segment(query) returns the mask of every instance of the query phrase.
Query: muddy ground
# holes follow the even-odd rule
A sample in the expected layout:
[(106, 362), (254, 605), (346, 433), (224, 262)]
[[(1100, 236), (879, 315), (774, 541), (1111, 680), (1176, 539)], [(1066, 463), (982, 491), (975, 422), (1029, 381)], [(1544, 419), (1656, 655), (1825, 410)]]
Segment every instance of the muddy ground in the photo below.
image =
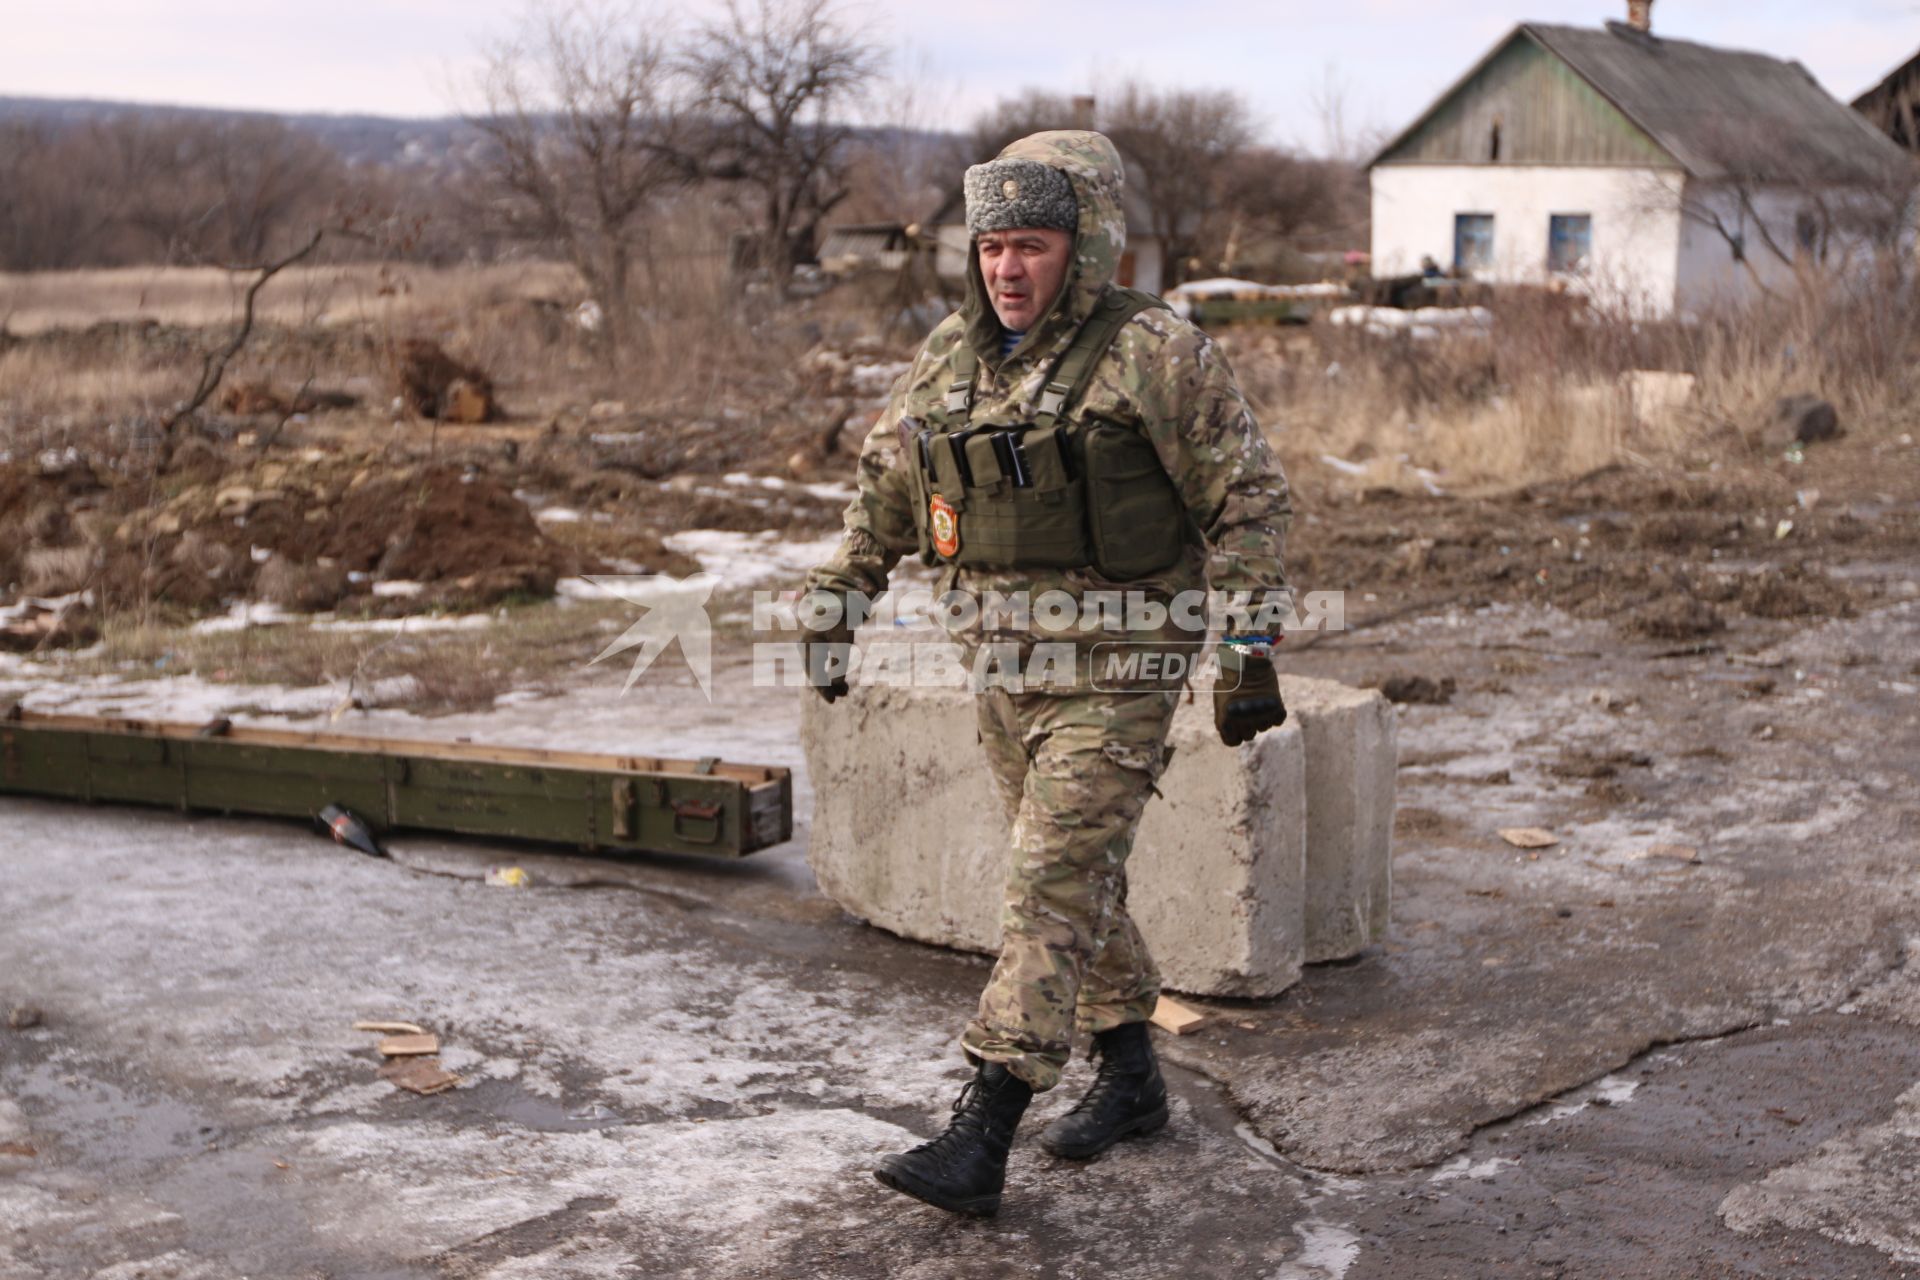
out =
[[(933, 1131), (962, 1074), (951, 1041), (984, 974), (983, 961), (899, 941), (847, 918), (815, 893), (804, 865), (806, 786), (796, 842), (740, 865), (645, 859), (622, 868), (528, 849), (398, 840), (394, 864), (359, 858), (287, 825), (6, 802), (4, 998), (44, 1010), (41, 1026), (4, 1035), (1, 1275), (773, 1276), (1898, 1276), (1920, 1271), (1914, 1132), (1920, 1124), (1920, 948), (1914, 655), (1920, 654), (1920, 604), (1908, 599), (1814, 626), (1743, 619), (1689, 653), (1542, 605), (1456, 609), (1371, 627), (1296, 654), (1299, 671), (1365, 681), (1408, 671), (1454, 678), (1451, 700), (1404, 709), (1394, 922), (1388, 943), (1349, 963), (1319, 966), (1278, 1000), (1216, 1003), (1210, 1029), (1160, 1045), (1175, 1067), (1176, 1124), (1084, 1167), (1020, 1146), (1002, 1218), (965, 1224), (892, 1196), (864, 1173), (874, 1157)], [(644, 682), (625, 703), (593, 679), (554, 699), (428, 722), (428, 731), (611, 748), (642, 732), (658, 748), (796, 764), (794, 692), (752, 690), (736, 668), (711, 707), (685, 684)], [(418, 1020), (442, 1034), (462, 1088), (417, 1098), (377, 1080), (373, 1038), (348, 1026), (368, 1017)], [(170, 694), (154, 684), (81, 689), (14, 677), (32, 704), (157, 709)], [(1492, 834), (1518, 823), (1551, 827), (1564, 843), (1530, 857)], [(531, 870), (532, 889), (490, 889), (478, 877), (506, 861)], [(355, 718), (370, 731), (421, 732), (417, 718), (389, 710)], [(1077, 1073), (1031, 1123), (1067, 1106)], [(1697, 863), (1647, 851), (1690, 845)]]
[[(97, 431), (23, 420), (0, 472), (0, 602), (89, 593), (95, 617), (0, 663), (0, 702), (187, 719), (224, 714), (367, 731), (723, 757), (797, 767), (797, 839), (740, 864), (594, 861), (536, 848), (400, 838), (391, 863), (360, 858), (286, 824), (0, 800), (0, 1005), (23, 1012), (0, 1036), (0, 1276), (733, 1276), (1872, 1277), (1920, 1273), (1920, 806), (1920, 449), (1886, 430), (1782, 455), (1734, 450), (1701, 464), (1634, 465), (1488, 495), (1357, 489), (1321, 458), (1283, 453), (1301, 500), (1291, 551), (1298, 586), (1348, 590), (1349, 631), (1293, 645), (1291, 670), (1387, 688), (1402, 706), (1393, 921), (1387, 942), (1266, 1002), (1216, 1002), (1204, 1032), (1160, 1042), (1176, 1094), (1174, 1126), (1083, 1167), (1045, 1157), (1030, 1136), (1086, 1080), (1082, 1067), (1036, 1108), (998, 1221), (958, 1222), (889, 1194), (866, 1174), (873, 1158), (935, 1131), (964, 1074), (953, 1044), (986, 962), (901, 941), (848, 918), (818, 893), (804, 861), (811, 796), (797, 748), (798, 691), (753, 689), (740, 633), (722, 628), (713, 702), (670, 666), (617, 697), (625, 671), (584, 665), (622, 622), (567, 595), (582, 572), (686, 572), (804, 549), (835, 528), (850, 450), (886, 381), (886, 351), (817, 354), (760, 406), (716, 403), (697, 413), (503, 387), (508, 421), (463, 427), (392, 420), (373, 381), (353, 410), (223, 417), (144, 464), (135, 420)], [(440, 1033), (459, 1088), (422, 1098), (383, 1082), (363, 1018), (414, 1020)], [(273, 626), (207, 633), (236, 603), (277, 605)], [(1562, 842), (1529, 855), (1495, 833), (1543, 825)], [(385, 625), (401, 617), (429, 628), (396, 649), (388, 633), (310, 629)], [(532, 888), (488, 887), (488, 868), (526, 867)], [(88, 339), (164, 348), (166, 331)]]

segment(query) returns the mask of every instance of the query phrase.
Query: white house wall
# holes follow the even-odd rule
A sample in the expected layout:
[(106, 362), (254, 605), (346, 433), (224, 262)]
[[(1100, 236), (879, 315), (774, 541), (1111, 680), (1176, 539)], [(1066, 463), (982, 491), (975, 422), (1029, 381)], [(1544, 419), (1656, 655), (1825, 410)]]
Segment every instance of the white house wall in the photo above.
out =
[(1473, 273), (1476, 278), (1498, 283), (1543, 283), (1552, 278), (1547, 268), (1550, 220), (1554, 214), (1588, 214), (1592, 221), (1589, 265), (1576, 284), (1601, 303), (1651, 318), (1666, 315), (1673, 309), (1680, 268), (1680, 177), (1676, 172), (1648, 168), (1382, 164), (1371, 170), (1373, 272), (1380, 277), (1417, 273), (1424, 255), (1449, 268), (1453, 261), (1456, 214), (1494, 215), (1493, 266)]
[[(1765, 292), (1788, 290), (1796, 283), (1797, 219), (1808, 203), (1803, 193), (1782, 189), (1753, 191), (1746, 207), (1734, 190), (1693, 180), (1687, 186), (1679, 265), (1678, 306), (1684, 311), (1698, 312), (1755, 300)], [(1863, 268), (1871, 262), (1872, 247), (1855, 232), (1835, 229), (1829, 239), (1824, 266), (1842, 271), (1849, 262)], [(1744, 240), (1746, 262), (1736, 259), (1727, 235), (1710, 223), (1716, 222)], [(1849, 193), (1829, 191), (1822, 194), (1826, 203), (1846, 203)], [(1864, 217), (1874, 209), (1870, 196), (1855, 196)]]

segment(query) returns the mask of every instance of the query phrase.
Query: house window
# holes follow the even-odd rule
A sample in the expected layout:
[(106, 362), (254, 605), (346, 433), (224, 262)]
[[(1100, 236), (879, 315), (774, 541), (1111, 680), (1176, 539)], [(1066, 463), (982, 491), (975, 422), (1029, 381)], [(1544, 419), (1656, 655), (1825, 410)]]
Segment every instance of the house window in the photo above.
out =
[(1822, 219), (1811, 209), (1803, 209), (1797, 214), (1795, 224), (1795, 236), (1797, 247), (1801, 254), (1824, 260), (1823, 230)]
[(1548, 266), (1550, 273), (1578, 273), (1587, 267), (1591, 250), (1591, 214), (1556, 214), (1550, 216)]
[(1494, 235), (1494, 215), (1481, 213), (1462, 213), (1455, 216), (1454, 266), (1457, 272), (1489, 268), (1493, 263)]
[(1491, 125), (1489, 144), (1490, 160), (1497, 163), (1501, 158), (1502, 146), (1502, 122), (1499, 117), (1495, 117)]

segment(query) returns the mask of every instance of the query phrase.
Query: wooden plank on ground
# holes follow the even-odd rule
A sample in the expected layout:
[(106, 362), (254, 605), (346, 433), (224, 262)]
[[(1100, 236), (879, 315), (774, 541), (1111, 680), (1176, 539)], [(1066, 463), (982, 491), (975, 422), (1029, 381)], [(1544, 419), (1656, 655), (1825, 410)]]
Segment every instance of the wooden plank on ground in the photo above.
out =
[(456, 1087), (461, 1081), (460, 1077), (444, 1069), (435, 1057), (398, 1058), (379, 1069), (378, 1075), (400, 1088), (419, 1094), (430, 1096)]
[(1150, 1021), (1173, 1035), (1186, 1035), (1198, 1029), (1208, 1021), (1208, 1015), (1185, 1004), (1163, 993), (1159, 997)]
[(440, 1046), (437, 1035), (430, 1033), (393, 1035), (383, 1040), (378, 1047), (381, 1054), (388, 1057), (416, 1056), (437, 1054)]

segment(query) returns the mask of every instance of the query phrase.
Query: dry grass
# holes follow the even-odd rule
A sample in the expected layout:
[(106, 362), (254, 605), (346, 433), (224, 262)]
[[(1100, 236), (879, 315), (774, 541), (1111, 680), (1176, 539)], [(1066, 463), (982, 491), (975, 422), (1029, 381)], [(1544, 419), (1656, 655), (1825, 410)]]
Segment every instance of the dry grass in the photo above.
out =
[[(1347, 487), (1420, 488), (1426, 471), (1452, 492), (1468, 492), (1578, 475), (1618, 462), (1687, 468), (1752, 449), (1779, 397), (1806, 392), (1834, 401), (1847, 428), (1870, 436), (1912, 429), (1920, 413), (1920, 292), (1898, 273), (1875, 279), (1809, 279), (1797, 292), (1740, 311), (1704, 316), (1693, 322), (1649, 325), (1585, 313), (1543, 295), (1515, 295), (1497, 305), (1491, 336), (1371, 337), (1352, 329), (1229, 332), (1225, 343), (1246, 391), (1289, 466)], [(1694, 378), (1692, 398), (1668, 411), (1636, 415), (1630, 389), (1635, 371), (1682, 373)], [(1356, 476), (1322, 462), (1324, 454), (1362, 467)]]
[[(540, 298), (573, 303), (583, 294), (571, 268), (549, 262), (449, 268), (370, 263), (291, 268), (270, 282), (260, 293), (260, 319), (276, 324), (439, 326), (477, 309), (510, 300)], [(250, 276), (213, 267), (164, 267), (157, 266), (0, 275), (0, 329), (18, 336), (105, 322), (150, 320), (183, 327), (223, 325), (236, 321)]]
[(189, 390), (192, 374), (179, 366), (156, 363), (150, 353), (130, 349), (117, 358), (78, 360), (71, 352), (35, 346), (21, 346), (0, 350), (0, 407), (12, 412), (31, 414), (57, 413), (111, 415), (130, 409), (153, 413), (181, 398)]
[[(1920, 295), (1899, 271), (1863, 280), (1807, 279), (1789, 296), (1692, 324), (1642, 325), (1579, 311), (1560, 298), (1521, 292), (1502, 298), (1491, 337), (1375, 338), (1351, 329), (1228, 330), (1223, 337), (1243, 384), (1290, 465), (1342, 485), (1421, 488), (1429, 471), (1451, 492), (1468, 492), (1582, 473), (1622, 460), (1688, 467), (1747, 447), (1779, 396), (1806, 391), (1834, 400), (1850, 430), (1909, 429), (1920, 416)], [(713, 218), (685, 209), (662, 221), (636, 271), (635, 294), (643, 299), (629, 348), (617, 359), (564, 312), (585, 293), (571, 269), (553, 263), (446, 269), (363, 264), (291, 270), (265, 290), (266, 320), (294, 341), (257, 341), (233, 368), (235, 379), (264, 378), (288, 391), (313, 377), (323, 386), (344, 376), (364, 379), (365, 421), (382, 430), (391, 374), (383, 356), (402, 337), (428, 336), (495, 376), (514, 415), (535, 423), (600, 400), (620, 400), (641, 419), (766, 421), (808, 411), (794, 368), (809, 346), (875, 338), (888, 321), (886, 300), (855, 289), (787, 305), (728, 276), (725, 239)], [(179, 397), (191, 372), (178, 332), (171, 351), (143, 348), (139, 335), (107, 332), (98, 341), (0, 344), (0, 414), (95, 416), (156, 409)], [(141, 318), (182, 326), (221, 326), (232, 319), (244, 280), (213, 269), (165, 268), (0, 276), (0, 313), (14, 333)], [(1681, 371), (1696, 378), (1696, 394), (1681, 411), (1636, 418), (1626, 380), (1634, 370)], [(1355, 478), (1317, 461), (1324, 454), (1362, 466)]]

